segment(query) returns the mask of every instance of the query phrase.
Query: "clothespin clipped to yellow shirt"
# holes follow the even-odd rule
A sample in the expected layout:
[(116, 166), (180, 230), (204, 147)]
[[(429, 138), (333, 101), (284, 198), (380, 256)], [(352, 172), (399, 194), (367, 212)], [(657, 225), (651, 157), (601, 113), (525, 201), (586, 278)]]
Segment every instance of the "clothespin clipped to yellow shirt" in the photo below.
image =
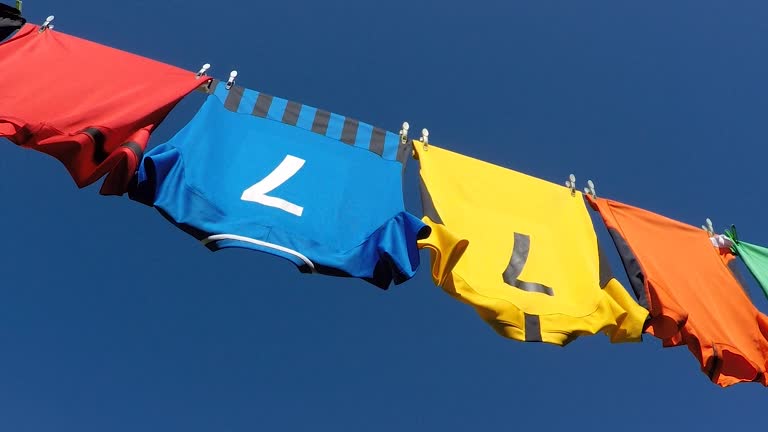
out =
[(576, 186), (576, 179), (574, 174), (570, 174), (568, 180), (565, 181), (565, 186), (570, 189), (571, 196), (575, 196)]
[[(418, 141), (422, 142), (423, 150), (428, 152), (428, 139), (429, 133), (428, 129), (424, 128), (423, 127), (421, 136)], [(403, 122), (403, 128), (400, 132), (401, 140), (406, 140), (409, 127), (409, 125), (407, 122)], [(416, 158), (416, 153), (415, 148), (412, 148), (412, 157)], [(417, 143), (413, 140), (412, 144), (414, 145)]]
[(427, 128), (423, 128), (422, 131), (422, 135), (420, 139), (420, 140), (423, 144), (423, 150), (427, 151), (428, 149), (428, 140), (429, 132)]

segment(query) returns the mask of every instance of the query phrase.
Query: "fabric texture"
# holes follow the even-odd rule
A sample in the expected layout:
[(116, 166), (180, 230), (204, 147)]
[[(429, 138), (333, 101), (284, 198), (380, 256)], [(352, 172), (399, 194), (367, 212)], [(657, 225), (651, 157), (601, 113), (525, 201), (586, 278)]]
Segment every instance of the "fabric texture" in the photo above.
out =
[(195, 73), (49, 29), (39, 33), (37, 26), (28, 24), (0, 46), (0, 68), (4, 76), (0, 83), (0, 137), (6, 137), (18, 145), (49, 154), (62, 162), (78, 186), (85, 187), (107, 174), (101, 194), (122, 194), (135, 172), (152, 131), (184, 96), (211, 79), (206, 77), (196, 79)]
[(714, 248), (706, 231), (645, 210), (607, 199), (587, 197), (590, 203), (599, 212), (616, 244), (636, 294), (651, 315), (646, 331), (663, 340), (664, 347), (686, 345), (700, 363), (701, 369), (715, 383), (723, 387), (742, 382), (756, 381), (768, 386), (765, 373), (768, 362), (768, 318), (756, 309), (729, 267), (735, 257), (728, 248)]
[(740, 257), (756, 280), (768, 298), (768, 248), (742, 241), (738, 237), (735, 226), (733, 226), (724, 233), (732, 242), (732, 251)]
[(401, 145), (399, 136), (349, 118), (237, 86), (227, 90), (224, 83), (213, 82), (209, 96), (191, 121), (168, 142), (149, 151), (141, 164), (135, 188), (129, 193), (132, 199), (154, 206), (173, 223), (195, 237), (212, 250), (230, 247), (246, 248), (265, 252), (288, 259), (302, 271), (361, 278), (386, 289), (392, 282), (401, 283), (413, 276), (420, 262), (416, 240), (429, 234), (429, 228), (417, 218), (404, 210), (402, 190), (403, 155), (409, 155), (408, 145)]
[(424, 221), (432, 227), (432, 235), (418, 244), (430, 251), (433, 281), (449, 294), (474, 308), (485, 321), (502, 336), (521, 341), (533, 341), (564, 345), (580, 336), (604, 332), (614, 342), (639, 341), (648, 312), (637, 304), (611, 273), (606, 260), (602, 259), (596, 235), (581, 193), (571, 194), (567, 188), (443, 149), (415, 141), (413, 145), (420, 165)]
[(21, 28), (27, 21), (21, 16), (21, 12), (17, 9), (8, 5), (0, 3), (0, 41), (8, 37), (15, 31)]

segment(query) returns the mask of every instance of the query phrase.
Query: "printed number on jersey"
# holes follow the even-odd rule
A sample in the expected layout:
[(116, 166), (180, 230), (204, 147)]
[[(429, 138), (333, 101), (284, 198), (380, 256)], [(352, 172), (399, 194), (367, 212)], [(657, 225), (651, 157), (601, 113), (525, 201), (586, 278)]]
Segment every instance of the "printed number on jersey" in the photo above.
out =
[(522, 281), (519, 277), (527, 261), (531, 245), (530, 236), (519, 233), (514, 233), (514, 244), (512, 254), (507, 267), (502, 274), (503, 279), (505, 283), (511, 286), (525, 291), (545, 294), (550, 296), (554, 296), (554, 292), (552, 288), (542, 284), (534, 282)]
[(261, 180), (243, 191), (241, 200), (253, 202), (282, 210), (300, 217), (303, 212), (303, 207), (281, 198), (266, 195), (287, 181), (301, 169), (306, 160), (288, 154), (279, 165), (269, 174)]

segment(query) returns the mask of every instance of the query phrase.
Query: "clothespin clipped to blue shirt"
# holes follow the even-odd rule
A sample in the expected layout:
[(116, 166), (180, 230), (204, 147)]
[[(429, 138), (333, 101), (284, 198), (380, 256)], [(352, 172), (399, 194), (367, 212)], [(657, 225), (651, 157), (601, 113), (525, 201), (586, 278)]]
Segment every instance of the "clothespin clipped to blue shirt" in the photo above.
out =
[(569, 174), (569, 179), (565, 181), (565, 186), (569, 188), (572, 196), (575, 196), (576, 186), (576, 179), (574, 174)]
[(54, 19), (54, 15), (49, 15), (39, 29), (39, 33), (41, 33), (47, 29), (53, 29), (54, 27), (51, 23)]
[(402, 127), (400, 131), (399, 132), (401, 145), (405, 145), (407, 142), (409, 127), (410, 127), (408, 122), (407, 121), (402, 123)]
[(584, 189), (584, 193), (591, 196), (592, 198), (596, 198), (595, 186), (592, 180), (588, 180), (587, 185)]
[(236, 78), (238, 74), (237, 70), (232, 70), (230, 73), (229, 77), (226, 84), (226, 89), (229, 90), (234, 85), (235, 79)]
[(402, 127), (399, 132), (400, 138), (400, 146), (411, 146), (411, 154), (412, 158), (416, 158), (415, 151), (412, 145), (408, 140), (408, 132), (410, 127), (409, 123), (406, 121), (402, 123)]

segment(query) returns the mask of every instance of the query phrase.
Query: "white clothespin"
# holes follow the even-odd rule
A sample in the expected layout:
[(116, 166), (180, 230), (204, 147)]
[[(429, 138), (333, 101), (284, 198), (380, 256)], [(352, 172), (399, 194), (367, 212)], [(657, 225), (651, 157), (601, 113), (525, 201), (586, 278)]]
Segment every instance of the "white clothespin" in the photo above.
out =
[(207, 70), (210, 69), (211, 65), (209, 63), (205, 63), (197, 73), (196, 75), (196, 79), (198, 79), (205, 74), (206, 74)]
[(403, 121), (402, 128), (399, 133), (400, 135), (401, 144), (403, 145), (407, 143), (408, 134), (409, 128), (410, 127), (408, 121), (404, 122)]
[(428, 142), (429, 132), (427, 128), (423, 128), (422, 131), (422, 135), (420, 139), (420, 140), (423, 144), (423, 150), (427, 151), (428, 149)]
[(588, 180), (587, 185), (588, 186), (584, 188), (584, 193), (591, 196), (592, 198), (596, 198), (595, 186), (592, 180)]
[(733, 241), (725, 235), (721, 234), (717, 234), (709, 238), (710, 241), (714, 247), (718, 248), (722, 248), (731, 249), (734, 245)]
[(706, 231), (710, 237), (713, 237), (715, 234), (712, 222), (710, 218), (706, 218), (706, 225), (701, 225), (702, 229)]
[(49, 15), (39, 29), (39, 32), (42, 32), (49, 28), (53, 28), (54, 27), (51, 23), (54, 19), (54, 15)]
[(237, 78), (238, 73), (236, 70), (232, 70), (234, 71), (231, 71), (225, 87), (228, 91), (234, 84), (236, 76)]
[(569, 188), (572, 196), (575, 196), (576, 186), (576, 179), (574, 174), (569, 174), (569, 179), (565, 181), (565, 186)]

